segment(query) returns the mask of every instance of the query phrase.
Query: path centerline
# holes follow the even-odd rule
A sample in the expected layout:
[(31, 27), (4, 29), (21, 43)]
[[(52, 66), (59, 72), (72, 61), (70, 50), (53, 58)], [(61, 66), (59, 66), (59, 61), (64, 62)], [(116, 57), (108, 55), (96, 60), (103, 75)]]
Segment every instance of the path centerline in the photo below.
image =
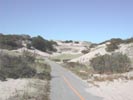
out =
[(81, 100), (86, 100), (82, 97), (84, 96), (81, 96), (81, 95), (70, 83), (65, 76), (62, 76), (65, 82), (68, 86), (80, 99)]

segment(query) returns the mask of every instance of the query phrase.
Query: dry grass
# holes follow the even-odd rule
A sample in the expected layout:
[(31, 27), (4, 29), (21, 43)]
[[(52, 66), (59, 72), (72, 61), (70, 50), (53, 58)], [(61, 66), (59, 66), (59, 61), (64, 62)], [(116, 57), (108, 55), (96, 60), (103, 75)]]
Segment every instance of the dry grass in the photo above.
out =
[(82, 54), (59, 54), (61, 55), (51, 57), (51, 59), (58, 62), (61, 61), (69, 60), (82, 56)]
[(133, 78), (133, 77), (129, 77), (125, 75), (119, 74), (114, 74), (116, 75), (110, 74), (112, 75), (106, 75), (92, 76), (91, 80), (92, 79), (94, 81), (102, 82), (105, 81), (109, 81), (120, 80), (118, 79), (123, 80), (132, 80)]
[(85, 80), (88, 79), (88, 76), (90, 72), (90, 68), (88, 66), (81, 64), (72, 62), (70, 63), (66, 63), (62, 64), (64, 68), (67, 68), (68, 69), (80, 77)]
[(34, 80), (30, 80), (29, 83), (25, 86), (24, 90), (18, 91), (20, 90), (16, 90), (16, 92), (14, 96), (12, 96), (8, 99), (6, 100), (49, 100), (49, 82), (42, 80), (36, 79), (32, 79)]
[[(9, 75), (9, 77), (4, 77), (7, 78), (7, 81), (2, 81), (0, 85), (3, 85), (0, 87), (2, 87), (0, 91), (0, 98), (6, 98), (0, 100), (49, 100), (49, 92), (50, 90), (49, 81), (51, 78), (50, 74), (51, 70), (49, 65), (45, 63), (44, 59), (39, 58), (34, 61), (30, 62), (31, 61), (27, 60), (27, 56), (25, 59), (22, 59), (24, 61), (24, 65), (23, 63), (21, 64), (21, 61), (22, 60), (17, 59), (20, 57), (16, 56), (15, 57), (11, 55), (8, 55), (7, 53), (7, 60), (3, 59), (1, 60), (5, 66), (7, 65), (7, 67), (9, 66), (10, 68), (10, 70), (0, 70), (6, 73), (7, 76), (8, 72), (12, 71), (13, 74), (13, 76), (15, 72), (15, 75), (20, 75), (23, 70), (27, 72), (27, 73), (31, 73), (31, 70), (26, 71), (28, 70), (25, 68), (30, 68), (28, 67), (26, 66), (30, 66), (31, 69), (33, 69), (37, 72), (32, 76), (34, 77), (16, 77), (18, 78), (13, 80), (15, 81), (8, 81), (8, 78), (14, 78)], [(10, 90), (9, 93), (6, 89), (7, 87), (11, 89)], [(22, 82), (22, 83), (24, 87), (19, 86), (21, 83)], [(0, 76), (4, 76), (4, 74), (0, 73)], [(23, 81), (20, 81), (18, 82), (20, 83), (14, 83), (19, 81), (19, 79)], [(20, 70), (16, 70), (19, 66)], [(3, 68), (2, 65), (2, 63), (0, 67)], [(9, 65), (13, 65), (11, 68)], [(9, 62), (10, 61), (12, 63), (9, 63)], [(22, 65), (20, 67), (20, 64)], [(7, 83), (6, 84), (6, 85), (3, 84)], [(11, 92), (14, 91), (16, 92)], [(13, 69), (14, 67), (14, 71)], [(27, 83), (28, 81), (28, 85)], [(23, 67), (24, 66), (26, 67)], [(23, 79), (20, 79), (21, 78)], [(28, 79), (25, 79), (26, 78)], [(5, 97), (6, 96), (8, 97)], [(11, 69), (12, 68), (12, 70)]]

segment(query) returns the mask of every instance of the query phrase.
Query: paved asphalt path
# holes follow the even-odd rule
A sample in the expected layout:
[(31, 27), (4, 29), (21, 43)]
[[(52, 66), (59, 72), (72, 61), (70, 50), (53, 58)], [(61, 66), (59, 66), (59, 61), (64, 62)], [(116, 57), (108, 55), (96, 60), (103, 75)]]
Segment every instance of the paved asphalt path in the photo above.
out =
[(91, 94), (86, 91), (87, 85), (87, 84), (80, 79), (75, 75), (69, 71), (65, 69), (58, 64), (54, 62), (47, 59), (46, 60), (51, 66), (52, 71), (51, 73), (52, 77), (51, 84), (51, 90), (50, 99), (53, 100), (104, 100), (100, 97), (97, 97)]

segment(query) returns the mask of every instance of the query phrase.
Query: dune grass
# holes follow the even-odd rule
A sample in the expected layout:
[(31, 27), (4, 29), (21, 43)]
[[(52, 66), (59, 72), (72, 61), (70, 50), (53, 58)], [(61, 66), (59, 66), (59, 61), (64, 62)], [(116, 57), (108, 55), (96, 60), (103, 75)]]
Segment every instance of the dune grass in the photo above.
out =
[(55, 56), (51, 57), (52, 60), (57, 61), (69, 60), (82, 56), (82, 54), (62, 54)]
[(88, 75), (89, 75), (91, 69), (89, 69), (91, 68), (87, 66), (82, 64), (71, 62), (67, 63), (63, 63), (62, 65), (65, 69), (66, 68), (71, 71), (77, 75), (81, 78), (85, 80), (86, 79), (88, 79)]
[[(22, 54), (18, 56), (19, 55), (14, 55), (7, 53), (2, 53), (4, 52), (0, 53), (0, 81), (3, 82), (8, 82), (8, 80), (9, 78), (15, 80), (13, 81), (17, 80), (16, 81), (20, 79), (23, 83), (23, 80), (27, 82), (28, 80), (29, 85), (23, 88), (21, 92), (20, 91), (16, 91), (15, 95), (12, 96), (8, 99), (6, 100), (49, 100), (49, 95), (50, 87), (49, 82), (51, 78), (50, 71), (51, 73), (51, 69), (50, 66), (46, 63), (44, 59), (40, 57), (33, 57), (32, 54), (28, 53)], [(10, 87), (12, 87), (14, 89), (11, 85)], [(18, 89), (16, 88), (15, 88), (16, 90)], [(13, 82), (12, 84), (14, 84)], [(7, 95), (9, 95), (8, 93)], [(30, 80), (32, 81), (29, 81)]]

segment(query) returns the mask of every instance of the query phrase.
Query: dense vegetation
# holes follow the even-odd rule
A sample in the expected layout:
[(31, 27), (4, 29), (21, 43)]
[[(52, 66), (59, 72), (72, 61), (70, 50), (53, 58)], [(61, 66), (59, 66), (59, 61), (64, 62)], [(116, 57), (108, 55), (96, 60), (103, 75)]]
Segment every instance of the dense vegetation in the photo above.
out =
[[(1, 52), (0, 53), (0, 80), (4, 80), (3, 81), (7, 79), (5, 78), (15, 78), (13, 79), (22, 78), (27, 78), (36, 77), (42, 79), (42, 78), (44, 79), (48, 78), (46, 79), (50, 79), (50, 72), (48, 73), (49, 72), (45, 72), (45, 70), (46, 69), (42, 69), (43, 72), (39, 73), (38, 72), (36, 68), (38, 67), (36, 67), (38, 63), (36, 63), (36, 60), (34, 55), (26, 51), (24, 51), (23, 55), (19, 56), (15, 56), (11, 55)], [(45, 66), (47, 67), (46, 65), (42, 64), (40, 65), (39, 66), (39, 67), (43, 66), (43, 68), (45, 68)]]
[(28, 49), (35, 48), (37, 49), (45, 52), (52, 51), (56, 52), (57, 51), (54, 47), (54, 45), (57, 45), (57, 43), (53, 41), (49, 41), (40, 36), (35, 37), (31, 38), (30, 36), (26, 35), (6, 35), (0, 34), (0, 47), (1, 49), (5, 49), (12, 50), (20, 48), (24, 46), (23, 43), (24, 41), (26, 44), (26, 46)]
[(5, 49), (10, 49), (8, 50), (16, 49), (22, 47), (22, 40), (29, 40), (30, 38), (30, 36), (26, 35), (6, 35), (0, 34), (0, 48)]
[(68, 40), (64, 41), (64, 43), (73, 43), (73, 41), (71, 40)]
[(38, 37), (33, 37), (32, 40), (32, 46), (37, 49), (45, 52), (48, 51), (56, 51), (56, 50), (53, 46), (53, 45), (57, 45), (57, 43), (53, 41), (49, 41), (44, 39), (40, 36), (36, 36)]
[(90, 49), (86, 50), (82, 50), (81, 52), (84, 54), (86, 54), (90, 52)]
[(94, 58), (90, 61), (91, 63), (91, 65), (95, 71), (101, 74), (106, 73), (121, 73), (129, 71), (130, 65), (130, 60), (125, 54), (119, 53), (112, 53), (111, 55), (105, 54), (107, 55), (100, 55)]

